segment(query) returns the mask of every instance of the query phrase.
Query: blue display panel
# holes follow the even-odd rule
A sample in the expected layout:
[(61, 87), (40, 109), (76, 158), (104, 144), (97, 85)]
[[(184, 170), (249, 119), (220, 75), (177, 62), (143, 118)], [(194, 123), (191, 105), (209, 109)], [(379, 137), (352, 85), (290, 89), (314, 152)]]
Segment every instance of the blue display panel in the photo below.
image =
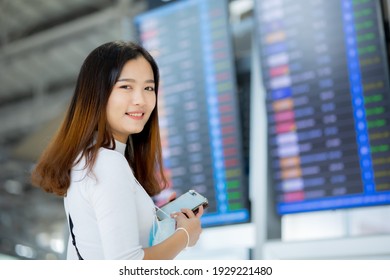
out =
[(266, 103), (268, 119), (269, 166), (270, 183), (275, 195), (277, 213), (283, 214), (332, 209), (390, 204), (390, 93), (387, 50), (380, 1), (364, 0), (257, 0), (255, 4), (255, 14), (257, 45), (261, 60), (262, 78), (266, 91)]
[(160, 68), (161, 82), (159, 93), (159, 110), (164, 162), (171, 186), (179, 195), (189, 189), (194, 189), (208, 198), (209, 206), (201, 220), (204, 227), (249, 222), (250, 216), (247, 181), (243, 172), (243, 163), (242, 148), (236, 91), (234, 60), (229, 30), (227, 1), (223, 0), (206, 1), (206, 0), (178, 1), (144, 13), (136, 17), (135, 21), (141, 43), (153, 54)]

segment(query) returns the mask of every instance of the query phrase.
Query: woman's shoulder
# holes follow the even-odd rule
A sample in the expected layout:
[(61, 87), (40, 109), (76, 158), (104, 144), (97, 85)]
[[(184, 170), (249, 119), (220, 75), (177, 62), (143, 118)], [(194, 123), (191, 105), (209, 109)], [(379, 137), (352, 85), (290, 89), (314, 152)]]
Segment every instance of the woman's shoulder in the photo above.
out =
[[(111, 164), (117, 165), (121, 165), (125, 164), (128, 165), (126, 158), (121, 154), (117, 151), (105, 148), (100, 148), (97, 153), (96, 161), (95, 162), (95, 166), (98, 165), (113, 165)], [(86, 167), (86, 157), (80, 154), (76, 160), (76, 162), (73, 168), (73, 171), (85, 171)]]
[(98, 151), (98, 159), (100, 158), (116, 160), (121, 161), (126, 161), (124, 155), (119, 152), (118, 151), (101, 147)]
[(125, 156), (117, 151), (105, 148), (100, 148), (98, 152), (98, 153), (95, 164), (95, 168), (98, 169), (102, 168), (106, 170), (110, 170), (115, 173), (116, 172), (123, 172), (123, 170), (130, 171), (131, 175), (133, 175), (132, 171), (127, 160), (126, 160)]

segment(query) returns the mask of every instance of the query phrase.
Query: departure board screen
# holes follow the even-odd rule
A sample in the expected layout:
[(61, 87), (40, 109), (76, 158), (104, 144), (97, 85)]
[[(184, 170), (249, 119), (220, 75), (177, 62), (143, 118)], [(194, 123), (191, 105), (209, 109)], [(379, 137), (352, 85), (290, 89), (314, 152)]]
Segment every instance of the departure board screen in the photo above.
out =
[(275, 195), (277, 213), (283, 214), (332, 209), (390, 204), (390, 112), (388, 59), (386, 49), (383, 22), (380, 1), (362, 0), (263, 0), (255, 2), (255, 16), (257, 41), (262, 73), (262, 79), (266, 92), (266, 101), (268, 129), (269, 170), (271, 187)]
[(206, 1), (177, 1), (136, 16), (135, 22), (142, 45), (152, 53), (160, 68), (161, 81), (159, 91), (159, 113), (164, 162), (170, 185), (179, 195), (189, 189), (194, 189), (208, 198), (209, 206), (202, 218), (202, 225), (206, 227), (248, 222), (250, 217), (248, 189), (243, 170), (243, 160), (238, 105), (236, 91), (234, 59), (228, 21), (227, 1), (223, 0)]

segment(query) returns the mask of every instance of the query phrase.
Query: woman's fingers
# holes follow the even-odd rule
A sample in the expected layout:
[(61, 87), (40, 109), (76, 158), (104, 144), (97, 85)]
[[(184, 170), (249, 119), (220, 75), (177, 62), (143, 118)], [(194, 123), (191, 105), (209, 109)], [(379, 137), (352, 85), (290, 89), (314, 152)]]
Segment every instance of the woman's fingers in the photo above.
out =
[(200, 206), (196, 215), (196, 217), (200, 218), (203, 214), (204, 213), (204, 209), (203, 206)]
[(181, 212), (175, 212), (170, 214), (172, 218), (176, 219), (177, 220), (181, 218), (186, 218), (185, 214)]
[(182, 217), (192, 218), (196, 217), (199, 218), (203, 215), (204, 211), (204, 210), (203, 206), (200, 206), (196, 215), (194, 213), (191, 209), (187, 208), (183, 208), (182, 207), (181, 212), (176, 212), (171, 214), (171, 217), (176, 218), (180, 215)]
[(195, 217), (195, 215), (192, 210), (191, 210), (187, 208), (182, 208), (181, 211), (183, 213), (189, 218), (191, 218)]

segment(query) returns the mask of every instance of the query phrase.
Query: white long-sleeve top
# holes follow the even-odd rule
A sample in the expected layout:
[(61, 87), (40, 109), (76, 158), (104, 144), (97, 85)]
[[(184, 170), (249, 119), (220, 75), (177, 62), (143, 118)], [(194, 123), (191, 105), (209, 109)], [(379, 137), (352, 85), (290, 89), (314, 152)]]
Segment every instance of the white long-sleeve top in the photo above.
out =
[[(144, 255), (143, 247), (149, 247), (149, 238), (155, 213), (155, 209), (153, 201), (136, 179), (124, 156), (126, 145), (116, 141), (116, 150), (101, 148), (98, 153), (97, 160), (90, 174), (85, 166), (85, 159), (81, 160), (71, 171), (71, 183), (64, 201), (66, 216), (70, 215), (74, 224), (73, 231), (79, 252), (83, 259), (143, 259)], [(69, 236), (67, 259), (78, 259), (76, 250), (72, 243), (72, 237)]]

